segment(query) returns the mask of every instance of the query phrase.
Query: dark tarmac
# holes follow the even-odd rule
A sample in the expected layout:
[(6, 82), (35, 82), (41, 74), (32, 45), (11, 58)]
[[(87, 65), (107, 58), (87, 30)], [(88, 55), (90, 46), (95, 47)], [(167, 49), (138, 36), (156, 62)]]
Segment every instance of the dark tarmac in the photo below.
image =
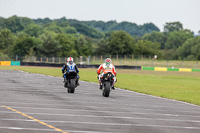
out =
[(182, 102), (146, 95), (117, 88), (111, 92), (110, 97), (107, 98), (103, 97), (101, 92), (98, 88), (98, 84), (80, 81), (80, 86), (76, 88), (75, 93), (71, 94), (67, 93), (67, 89), (63, 87), (62, 78), (55, 77), (38, 74), (34, 74), (20, 71), (0, 70), (0, 133), (49, 133), (53, 132), (70, 133), (200, 133), (200, 107), (198, 106)]

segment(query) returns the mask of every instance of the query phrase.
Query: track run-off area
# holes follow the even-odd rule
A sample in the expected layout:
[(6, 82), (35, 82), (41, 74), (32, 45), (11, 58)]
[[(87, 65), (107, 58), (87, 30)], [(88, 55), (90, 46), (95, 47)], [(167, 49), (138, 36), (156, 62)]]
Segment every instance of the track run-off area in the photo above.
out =
[(148, 133), (200, 133), (200, 107), (198, 106), (178, 101), (161, 98), (117, 88), (111, 92), (110, 97), (107, 98), (102, 96), (102, 92), (98, 88), (98, 84), (80, 81), (80, 86), (76, 88), (74, 94), (67, 93), (67, 89), (63, 87), (63, 79), (59, 77), (55, 77), (39, 74), (29, 73), (21, 71), (7, 70), (0, 70), (0, 133), (45, 133), (49, 132), (74, 133)]

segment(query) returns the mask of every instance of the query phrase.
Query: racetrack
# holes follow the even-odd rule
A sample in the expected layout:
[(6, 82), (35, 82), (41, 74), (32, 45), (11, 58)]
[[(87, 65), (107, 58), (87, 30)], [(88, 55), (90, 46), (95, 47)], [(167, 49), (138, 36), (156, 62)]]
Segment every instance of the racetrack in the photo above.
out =
[(117, 88), (115, 91), (112, 91), (109, 98), (103, 97), (99, 89), (97, 84), (80, 81), (81, 85), (76, 89), (74, 94), (69, 94), (65, 88), (63, 87), (62, 78), (55, 77), (37, 74), (28, 73), (20, 71), (0, 70), (0, 133), (36, 133), (58, 132), (81, 133), (147, 133), (200, 133), (200, 107), (185, 103), (151, 96), (137, 93)]

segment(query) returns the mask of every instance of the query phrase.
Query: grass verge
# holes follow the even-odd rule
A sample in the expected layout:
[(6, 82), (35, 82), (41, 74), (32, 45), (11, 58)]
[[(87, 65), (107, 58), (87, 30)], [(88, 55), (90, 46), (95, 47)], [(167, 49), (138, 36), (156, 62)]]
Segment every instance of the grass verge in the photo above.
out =
[[(138, 92), (152, 95), (182, 101), (198, 105), (200, 105), (200, 73), (198, 72), (162, 72), (148, 71), (126, 70), (117, 70), (118, 74), (117, 75), (118, 82), (116, 83), (116, 87)], [(20, 70), (33, 73), (37, 73), (54, 76), (56, 77), (60, 77), (62, 76), (61, 72), (61, 68), (57, 68), (37, 67), (21, 67), (23, 66), (17, 67), (11, 66), (7, 67), (3, 66), (0, 66), (0, 70)], [(98, 83), (96, 71), (96, 69), (80, 69), (80, 74), (81, 80)]]

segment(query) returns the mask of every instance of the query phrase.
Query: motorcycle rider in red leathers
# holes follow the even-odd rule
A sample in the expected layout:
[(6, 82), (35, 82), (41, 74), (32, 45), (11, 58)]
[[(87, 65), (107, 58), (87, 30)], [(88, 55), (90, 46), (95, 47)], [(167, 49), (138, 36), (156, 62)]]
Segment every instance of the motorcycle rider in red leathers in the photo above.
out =
[[(100, 86), (99, 90), (100, 89), (102, 89), (102, 86), (101, 79), (105, 73), (106, 75), (107, 72), (111, 72), (113, 75), (113, 79), (114, 81), (112, 87), (113, 91), (115, 89), (114, 85), (116, 82), (116, 72), (115, 67), (112, 63), (111, 65), (112, 61), (110, 58), (107, 58), (105, 61), (105, 63), (101, 64), (97, 70), (98, 78)], [(101, 69), (103, 71), (101, 74)]]

